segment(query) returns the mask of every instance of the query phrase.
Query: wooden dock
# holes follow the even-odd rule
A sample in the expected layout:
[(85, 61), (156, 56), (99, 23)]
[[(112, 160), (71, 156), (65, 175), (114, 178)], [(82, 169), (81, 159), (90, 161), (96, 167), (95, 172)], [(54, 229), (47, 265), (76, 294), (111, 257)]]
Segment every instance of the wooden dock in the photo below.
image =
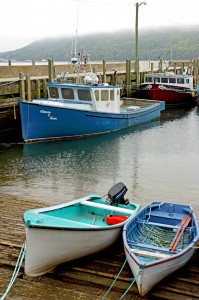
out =
[[(19, 300), (38, 299), (46, 300), (79, 299), (83, 300), (102, 299), (120, 270), (125, 260), (125, 256), (123, 250), (122, 239), (112, 247), (100, 253), (81, 259), (71, 262), (63, 264), (56, 268), (54, 272), (35, 278), (31, 278), (24, 275), (23, 265), (14, 284), (5, 299)], [(22, 219), (22, 215), (25, 210), (38, 207), (43, 207), (44, 203), (35, 202), (29, 199), (24, 200), (14, 196), (0, 195), (0, 224), (1, 228), (0, 235), (0, 298), (6, 290), (12, 275), (21, 247), (25, 239), (25, 229)], [(195, 254), (187, 265), (158, 284), (144, 299), (161, 299), (178, 300), (199, 299), (199, 249), (196, 249)], [(130, 284), (133, 277), (127, 263), (120, 276), (111, 290), (107, 295), (105, 299), (116, 300), (120, 298)], [(136, 284), (134, 284), (124, 298), (125, 300), (140, 299), (137, 289)]]

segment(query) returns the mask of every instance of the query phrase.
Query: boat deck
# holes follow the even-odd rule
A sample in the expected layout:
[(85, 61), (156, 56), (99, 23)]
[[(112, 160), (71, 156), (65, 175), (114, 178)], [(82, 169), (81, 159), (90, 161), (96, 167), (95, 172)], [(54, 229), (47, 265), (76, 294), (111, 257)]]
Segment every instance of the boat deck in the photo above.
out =
[[(36, 300), (45, 299), (51, 300), (74, 299), (89, 300), (98, 299), (102, 299), (121, 268), (125, 260), (122, 241), (118, 241), (114, 246), (100, 253), (78, 260), (60, 265), (54, 272), (35, 278), (31, 278), (24, 275), (22, 267), (16, 280), (8, 295), (5, 299), (16, 299), (25, 300), (32, 299)], [(25, 239), (25, 231), (22, 219), (22, 215), (24, 211), (38, 207), (43, 207), (45, 203), (41, 203), (26, 199), (25, 201), (14, 196), (6, 196), (0, 195), (0, 224), (1, 228), (0, 239), (0, 296), (5, 292), (10, 280), (22, 245)], [(143, 298), (139, 296), (136, 284), (134, 284), (124, 298), (125, 300), (140, 299), (163, 299), (176, 300), (199, 299), (199, 249), (196, 249), (195, 254), (187, 265), (158, 284), (148, 295)], [(119, 278), (105, 299), (117, 300), (122, 296), (131, 282), (132, 274), (127, 264), (126, 264)]]

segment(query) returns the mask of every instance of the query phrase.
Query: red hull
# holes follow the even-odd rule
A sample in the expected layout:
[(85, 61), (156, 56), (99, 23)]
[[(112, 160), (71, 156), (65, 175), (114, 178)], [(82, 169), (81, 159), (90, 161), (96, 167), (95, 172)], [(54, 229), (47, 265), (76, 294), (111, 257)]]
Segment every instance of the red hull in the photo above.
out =
[(141, 84), (139, 94), (139, 98), (149, 99), (152, 100), (156, 100), (165, 101), (166, 106), (167, 105), (172, 105), (176, 106), (181, 105), (193, 105), (197, 103), (199, 99), (197, 93), (180, 87), (174, 86), (168, 86), (161, 84)]

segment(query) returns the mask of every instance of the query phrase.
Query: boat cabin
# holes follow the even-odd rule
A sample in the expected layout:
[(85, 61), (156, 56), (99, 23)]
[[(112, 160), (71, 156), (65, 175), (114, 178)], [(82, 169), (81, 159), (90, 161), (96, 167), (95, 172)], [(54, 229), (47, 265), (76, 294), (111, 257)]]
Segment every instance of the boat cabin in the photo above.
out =
[(160, 84), (165, 85), (183, 87), (191, 89), (193, 89), (193, 76), (185, 74), (180, 75), (176, 75), (172, 72), (167, 72), (163, 73), (145, 74), (144, 84)]
[(54, 82), (50, 83), (47, 83), (48, 100), (55, 101), (62, 103), (62, 106), (74, 108), (99, 111), (114, 112), (120, 112), (120, 107), (121, 103), (120, 96), (121, 86), (103, 85), (79, 85), (72, 83), (67, 82), (65, 83), (59, 83)]

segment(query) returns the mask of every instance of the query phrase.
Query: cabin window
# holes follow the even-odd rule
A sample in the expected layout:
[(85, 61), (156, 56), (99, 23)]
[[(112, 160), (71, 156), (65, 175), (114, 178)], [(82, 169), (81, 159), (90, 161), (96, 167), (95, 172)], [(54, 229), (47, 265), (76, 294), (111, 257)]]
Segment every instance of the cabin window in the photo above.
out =
[(109, 99), (108, 94), (108, 90), (101, 90), (101, 100), (104, 101), (108, 101)]
[(160, 83), (160, 78), (158, 77), (154, 77), (154, 83)]
[(177, 83), (180, 84), (184, 84), (184, 78), (177, 78)]
[(146, 77), (146, 82), (152, 82), (152, 77)]
[(187, 77), (186, 82), (188, 85), (189, 83), (189, 79)]
[(50, 98), (59, 98), (58, 89), (55, 87), (49, 87), (49, 94)]
[(61, 90), (63, 99), (74, 99), (74, 93), (73, 89), (67, 88), (62, 88)]
[(79, 100), (90, 101), (92, 101), (91, 94), (89, 89), (79, 89), (77, 90), (78, 98)]
[(94, 91), (95, 95), (96, 101), (99, 101), (99, 90), (96, 90)]
[(161, 78), (161, 83), (168, 83), (168, 78), (163, 78), (165, 77)]
[(169, 83), (176, 83), (176, 78), (169, 78)]
[(114, 100), (114, 90), (110, 90), (110, 100)]

